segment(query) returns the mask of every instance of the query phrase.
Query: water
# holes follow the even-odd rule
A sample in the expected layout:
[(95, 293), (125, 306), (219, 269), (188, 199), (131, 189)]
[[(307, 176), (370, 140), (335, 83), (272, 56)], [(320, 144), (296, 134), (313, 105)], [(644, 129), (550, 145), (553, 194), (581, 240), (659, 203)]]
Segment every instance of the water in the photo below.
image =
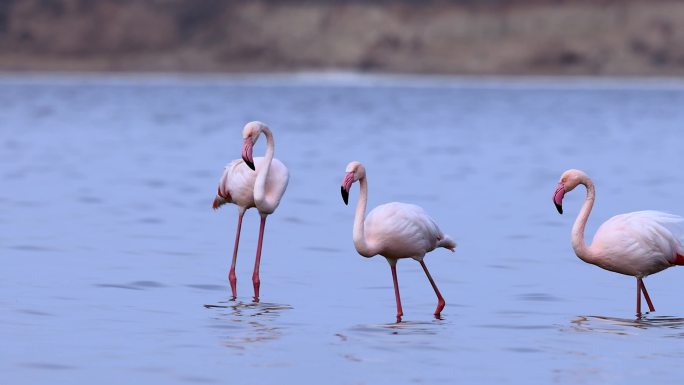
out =
[[(297, 383), (356, 384), (436, 383), (682, 383), (677, 363), (684, 357), (684, 312), (682, 272), (675, 267), (645, 280), (658, 311), (641, 320), (634, 320), (635, 280), (586, 265), (574, 256), (569, 243), (570, 228), (584, 196), (580, 191), (566, 194), (565, 215), (558, 215), (550, 199), (560, 174), (569, 167), (585, 169), (597, 184), (597, 203), (586, 230), (591, 235), (602, 221), (617, 213), (654, 208), (684, 215), (682, 159), (684, 84), (642, 81), (465, 79), (322, 76), (227, 77), (5, 76), (0, 79), (0, 326), (2, 383), (24, 384), (123, 383), (219, 383), (252, 384)], [(395, 200), (420, 204), (459, 245), (455, 254), (439, 249), (425, 259), (447, 303), (442, 320), (433, 319), (435, 296), (416, 261), (400, 261), (398, 272), (406, 322), (396, 325), (390, 268), (382, 258), (365, 259), (356, 254), (350, 236), (358, 190), (355, 185), (347, 208), (338, 191), (348, 161), (364, 161), (369, 175), (369, 207)], [(251, 274), (258, 232), (258, 215), (252, 210), (245, 217), (237, 270), (239, 298), (231, 303), (227, 276), (237, 217), (234, 207), (212, 212), (211, 205), (223, 165), (240, 154), (242, 125), (255, 118), (270, 123), (276, 135), (276, 156), (290, 168), (291, 181), (279, 210), (268, 219), (261, 272), (262, 303), (252, 304)], [(254, 155), (265, 151), (261, 140)]]

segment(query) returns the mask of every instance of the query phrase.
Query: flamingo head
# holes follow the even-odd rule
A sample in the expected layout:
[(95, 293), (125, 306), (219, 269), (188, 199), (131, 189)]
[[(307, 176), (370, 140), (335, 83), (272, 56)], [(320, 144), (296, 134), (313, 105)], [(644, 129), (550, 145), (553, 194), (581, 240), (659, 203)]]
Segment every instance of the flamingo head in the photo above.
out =
[(588, 178), (586, 174), (583, 171), (575, 169), (566, 170), (562, 175), (553, 195), (552, 199), (558, 212), (561, 214), (563, 213), (562, 203), (565, 193), (572, 191), (576, 187), (585, 179)]
[(365, 168), (360, 162), (356, 161), (352, 161), (347, 165), (341, 188), (341, 192), (344, 203), (347, 205), (348, 203), (349, 194), (352, 184), (360, 179), (365, 177)]
[(255, 169), (253, 158), (253, 147), (262, 131), (267, 126), (263, 123), (258, 121), (254, 121), (246, 124), (243, 130), (243, 138), (244, 140), (242, 150), (242, 158), (246, 165), (253, 170)]

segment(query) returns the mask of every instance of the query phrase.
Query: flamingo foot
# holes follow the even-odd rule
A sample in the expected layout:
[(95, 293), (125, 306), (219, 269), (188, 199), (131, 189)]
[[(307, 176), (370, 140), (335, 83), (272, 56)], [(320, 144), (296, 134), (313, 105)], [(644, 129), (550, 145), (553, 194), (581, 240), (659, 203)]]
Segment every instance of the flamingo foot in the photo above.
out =
[(253, 302), (258, 303), (259, 301), (259, 294), (260, 284), (260, 280), (258, 275), (253, 275), (252, 281), (253, 280), (254, 293)]
[(237, 281), (236, 277), (235, 272), (232, 268), (228, 276), (228, 277), (230, 284), (232, 295), (232, 300), (235, 300), (237, 296), (237, 290), (236, 285)]
[(443, 310), (445, 306), (445, 302), (443, 298), (440, 298), (437, 305), (434, 315), (435, 315), (435, 317), (439, 318), (441, 314), (442, 309)]
[(402, 318), (403, 314), (399, 313), (398, 315), (397, 313), (396, 319), (396, 323), (400, 323), (402, 322)]

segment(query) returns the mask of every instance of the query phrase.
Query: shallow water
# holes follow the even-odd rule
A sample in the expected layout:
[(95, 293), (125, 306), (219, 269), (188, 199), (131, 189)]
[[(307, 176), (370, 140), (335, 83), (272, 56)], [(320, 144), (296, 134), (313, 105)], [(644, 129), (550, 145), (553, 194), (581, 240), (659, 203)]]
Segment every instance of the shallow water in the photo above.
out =
[[(682, 273), (675, 267), (645, 280), (658, 311), (638, 321), (634, 316), (635, 279), (606, 272), (577, 260), (569, 244), (570, 228), (584, 196), (580, 191), (566, 194), (565, 215), (558, 215), (550, 199), (561, 172), (570, 167), (588, 171), (597, 185), (597, 202), (586, 230), (592, 235), (600, 223), (616, 213), (654, 208), (684, 215), (682, 159), (684, 83), (634, 81), (419, 78), (336, 76), (211, 77), (6, 75), (0, 78), (0, 313), (0, 370), (5, 384), (119, 383), (324, 383), (328, 384), (467, 383), (680, 383), (684, 313)], [(394, 324), (395, 307), (390, 270), (382, 258), (364, 259), (355, 252), (350, 236), (354, 209), (343, 204), (338, 189), (349, 160), (363, 161), (369, 174), (369, 207), (395, 200), (419, 204), (458, 242), (455, 255), (441, 248), (425, 259), (447, 303), (441, 321), (431, 317), (437, 300), (418, 263), (410, 260), (397, 264), (406, 322)], [(261, 270), (261, 303), (252, 303), (251, 275), (258, 232), (258, 215), (251, 210), (245, 218), (237, 270), (239, 299), (230, 302), (227, 272), (237, 218), (233, 206), (213, 213), (211, 205), (223, 165), (240, 155), (242, 125), (255, 118), (269, 123), (275, 132), (276, 154), (290, 169), (291, 181), (279, 210), (268, 219)], [(349, 204), (355, 206), (359, 191), (354, 187)], [(265, 151), (261, 140), (254, 154)]]

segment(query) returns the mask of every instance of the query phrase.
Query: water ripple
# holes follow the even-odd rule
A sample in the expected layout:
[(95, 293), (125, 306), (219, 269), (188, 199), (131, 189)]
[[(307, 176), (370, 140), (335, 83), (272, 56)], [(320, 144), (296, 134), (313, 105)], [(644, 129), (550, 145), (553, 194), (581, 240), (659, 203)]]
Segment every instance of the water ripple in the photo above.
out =
[(445, 324), (442, 320), (435, 320), (430, 322), (416, 321), (403, 321), (398, 323), (376, 324), (362, 324), (354, 326), (350, 330), (355, 333), (368, 334), (377, 334), (377, 333), (389, 335), (437, 335)]
[(20, 366), (21, 366), (33, 369), (52, 370), (70, 370), (78, 368), (74, 366), (53, 363), (47, 362), (28, 362), (26, 363), (21, 363)]
[(101, 288), (115, 288), (133, 290), (141, 290), (153, 288), (161, 288), (166, 286), (162, 284), (154, 281), (137, 281), (126, 284), (110, 283), (100, 283), (93, 285)]

